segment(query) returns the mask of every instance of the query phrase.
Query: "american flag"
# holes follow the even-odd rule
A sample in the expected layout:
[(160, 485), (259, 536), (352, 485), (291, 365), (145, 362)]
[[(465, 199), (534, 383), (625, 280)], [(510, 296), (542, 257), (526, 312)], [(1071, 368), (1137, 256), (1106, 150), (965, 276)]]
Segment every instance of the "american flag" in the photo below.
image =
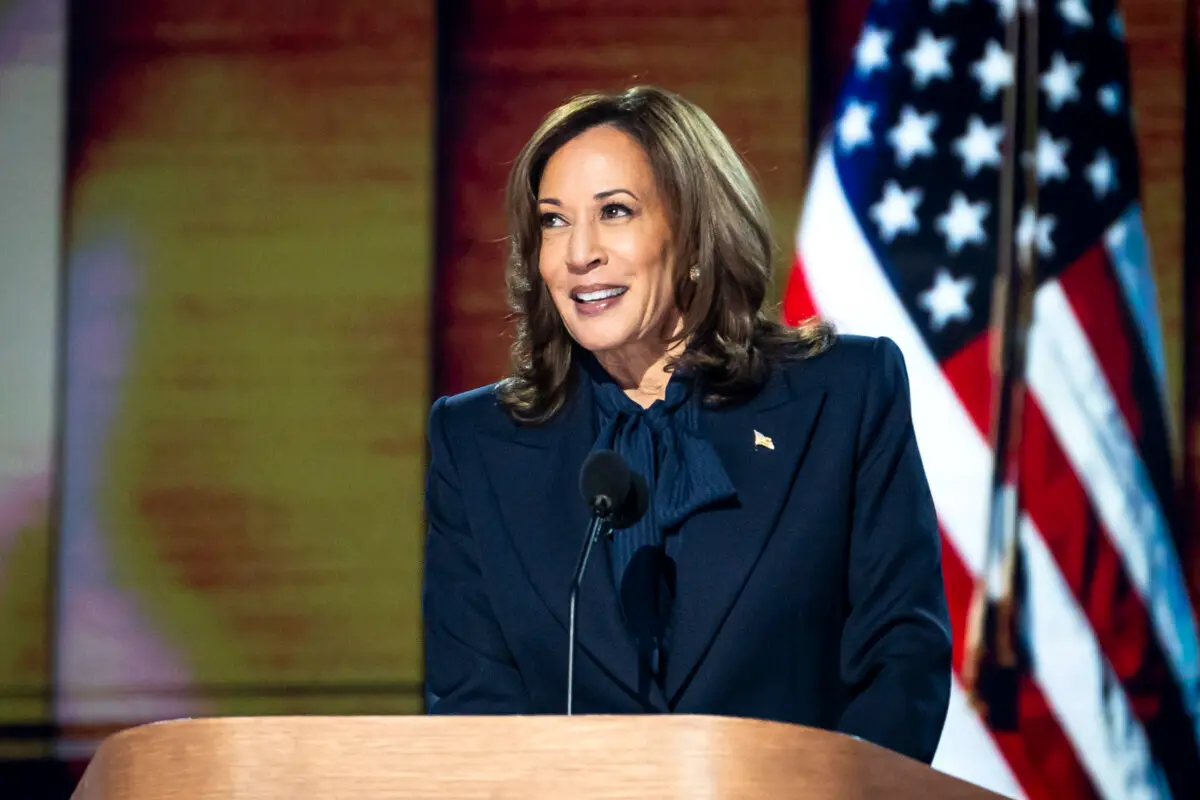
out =
[(914, 424), (939, 515), (946, 585), (955, 637), (955, 681), (948, 720), (933, 766), (1012, 797), (1081, 798), (1200, 797), (1200, 679), (1196, 621), (1182, 572), (1172, 502), (1173, 468), (1162, 337), (1140, 203), (1138, 159), (1129, 102), (1128, 61), (1122, 17), (1112, 0), (1053, 0), (1038, 8), (1037, 146), (1028, 152), (1037, 173), (1036, 212), (1024, 203), (1019, 170), (1013, 216), (1016, 238), (1037, 252), (1037, 272), (1022, 376), (1026, 390), (1016, 446), (1016, 535), (1025, 574), (1015, 627), (1028, 657), (1011, 706), (1015, 727), (999, 730), (969, 702), (963, 683), (970, 598), (987, 560), (993, 462), (991, 348), (1000, 332), (991, 319), (997, 261), (1005, 94), (1019, 79), (1004, 39), (1007, 24), (1030, 0), (877, 0), (870, 8), (835, 114), (815, 160), (785, 301), (785, 318), (792, 324), (818, 312), (846, 331), (889, 336), (903, 349), (909, 371)]

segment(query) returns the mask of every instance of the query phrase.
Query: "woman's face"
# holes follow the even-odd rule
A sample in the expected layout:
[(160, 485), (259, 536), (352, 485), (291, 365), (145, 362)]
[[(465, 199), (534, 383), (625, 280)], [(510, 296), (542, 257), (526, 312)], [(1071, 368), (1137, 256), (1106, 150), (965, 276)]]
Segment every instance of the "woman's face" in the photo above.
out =
[(640, 146), (626, 134), (608, 125), (589, 129), (560, 148), (546, 163), (538, 193), (542, 234), (538, 269), (571, 336), (583, 347), (596, 354), (618, 356), (632, 348), (661, 348), (665, 334), (672, 334), (679, 318), (673, 306), (670, 229), (667, 209), (659, 193), (649, 159)]

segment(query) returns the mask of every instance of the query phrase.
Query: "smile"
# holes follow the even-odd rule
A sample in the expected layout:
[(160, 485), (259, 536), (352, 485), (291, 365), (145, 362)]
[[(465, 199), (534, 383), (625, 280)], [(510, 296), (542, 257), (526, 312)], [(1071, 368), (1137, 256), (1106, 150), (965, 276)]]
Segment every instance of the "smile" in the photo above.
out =
[(605, 288), (593, 289), (585, 291), (573, 291), (571, 294), (572, 299), (579, 303), (595, 303), (600, 302), (621, 296), (628, 291), (628, 287), (609, 287)]
[(625, 286), (602, 285), (594, 284), (586, 286), (580, 286), (570, 292), (571, 297), (575, 303), (576, 313), (582, 317), (595, 317), (603, 314), (621, 302), (623, 295), (627, 292), (629, 287)]

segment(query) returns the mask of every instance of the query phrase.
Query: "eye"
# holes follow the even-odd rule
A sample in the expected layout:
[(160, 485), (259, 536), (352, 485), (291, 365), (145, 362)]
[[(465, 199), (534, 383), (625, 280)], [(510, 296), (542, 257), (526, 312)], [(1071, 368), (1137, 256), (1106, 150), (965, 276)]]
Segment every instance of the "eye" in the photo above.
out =
[(558, 227), (564, 224), (562, 218), (559, 214), (551, 212), (546, 212), (541, 214), (539, 218), (540, 226), (543, 229)]
[(613, 202), (604, 205), (601, 210), (601, 219), (612, 219), (631, 216), (633, 211), (626, 205), (620, 203)]

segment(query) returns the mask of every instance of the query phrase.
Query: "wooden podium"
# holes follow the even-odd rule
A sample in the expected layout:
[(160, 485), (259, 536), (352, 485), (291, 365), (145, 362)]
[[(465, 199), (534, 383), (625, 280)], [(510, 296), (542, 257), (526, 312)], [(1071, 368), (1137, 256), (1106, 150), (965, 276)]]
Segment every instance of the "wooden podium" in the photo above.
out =
[(794, 725), (722, 717), (664, 716), (392, 717), (253, 717), (182, 720), (144, 725), (115, 734), (103, 742), (74, 793), (72, 800), (264, 800), (438, 798), (767, 798), (785, 797), (983, 800), (1000, 796), (880, 747), (849, 737)]

